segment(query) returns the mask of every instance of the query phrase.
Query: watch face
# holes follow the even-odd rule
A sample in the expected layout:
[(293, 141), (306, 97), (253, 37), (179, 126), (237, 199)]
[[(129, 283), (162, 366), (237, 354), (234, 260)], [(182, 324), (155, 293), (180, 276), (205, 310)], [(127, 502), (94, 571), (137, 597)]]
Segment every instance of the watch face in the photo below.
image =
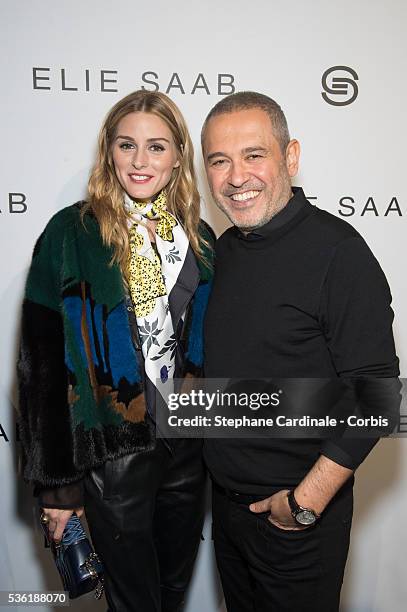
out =
[(308, 510), (303, 510), (299, 512), (298, 512), (295, 517), (296, 521), (300, 524), (306, 526), (314, 524), (316, 521), (316, 517), (314, 513), (312, 511)]

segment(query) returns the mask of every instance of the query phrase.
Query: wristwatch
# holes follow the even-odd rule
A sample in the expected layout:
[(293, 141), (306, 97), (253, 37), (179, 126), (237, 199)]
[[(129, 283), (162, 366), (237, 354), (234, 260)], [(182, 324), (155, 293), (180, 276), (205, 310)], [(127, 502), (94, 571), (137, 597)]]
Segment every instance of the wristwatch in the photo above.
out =
[(304, 526), (310, 526), (316, 523), (316, 521), (321, 517), (314, 510), (300, 506), (297, 502), (294, 495), (294, 490), (291, 490), (288, 494), (288, 501), (292, 516), (299, 525)]

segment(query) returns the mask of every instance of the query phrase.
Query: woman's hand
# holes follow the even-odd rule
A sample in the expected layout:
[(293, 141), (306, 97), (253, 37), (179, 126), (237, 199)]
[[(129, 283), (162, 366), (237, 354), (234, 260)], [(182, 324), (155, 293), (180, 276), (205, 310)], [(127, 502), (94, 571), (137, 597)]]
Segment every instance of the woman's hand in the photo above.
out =
[(68, 521), (74, 512), (78, 517), (82, 517), (84, 510), (83, 506), (72, 510), (68, 510), (45, 508), (42, 511), (43, 515), (47, 517), (49, 520), (47, 525), (50, 539), (59, 542), (62, 538), (63, 532)]

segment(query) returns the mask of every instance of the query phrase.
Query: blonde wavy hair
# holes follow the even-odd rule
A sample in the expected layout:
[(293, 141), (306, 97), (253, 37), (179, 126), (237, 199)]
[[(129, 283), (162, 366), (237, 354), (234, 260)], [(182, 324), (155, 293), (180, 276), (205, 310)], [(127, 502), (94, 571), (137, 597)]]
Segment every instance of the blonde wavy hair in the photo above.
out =
[(123, 205), (123, 190), (116, 176), (112, 155), (112, 148), (119, 123), (128, 113), (139, 112), (152, 113), (164, 121), (171, 131), (176, 148), (179, 167), (175, 168), (169, 183), (166, 187), (167, 197), (167, 208), (183, 226), (191, 246), (197, 256), (202, 260), (202, 241), (197, 233), (200, 217), (200, 198), (196, 185), (196, 180), (193, 162), (194, 154), (193, 147), (185, 121), (179, 109), (169, 97), (160, 92), (137, 90), (116, 103), (106, 116), (99, 135), (97, 158), (88, 183), (88, 200), (82, 211), (82, 216), (91, 209), (99, 224), (102, 238), (105, 244), (113, 248), (112, 262), (119, 265), (125, 279), (129, 247), (127, 215)]

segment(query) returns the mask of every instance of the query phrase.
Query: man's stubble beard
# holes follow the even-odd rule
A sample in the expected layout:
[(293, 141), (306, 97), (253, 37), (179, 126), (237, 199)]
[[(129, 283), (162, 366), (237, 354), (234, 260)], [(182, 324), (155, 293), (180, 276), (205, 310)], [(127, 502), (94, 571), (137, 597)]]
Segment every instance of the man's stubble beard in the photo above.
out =
[[(287, 205), (293, 194), (292, 193), (291, 179), (288, 175), (281, 177), (283, 183), (281, 198), (278, 203), (270, 204), (265, 207), (264, 215), (254, 224), (244, 225), (238, 224), (239, 222), (233, 218), (233, 214), (223, 203), (216, 199), (213, 193), (211, 193), (217, 206), (227, 217), (232, 224), (245, 233), (251, 232), (265, 225)], [(281, 169), (285, 173), (287, 172), (284, 164)]]

